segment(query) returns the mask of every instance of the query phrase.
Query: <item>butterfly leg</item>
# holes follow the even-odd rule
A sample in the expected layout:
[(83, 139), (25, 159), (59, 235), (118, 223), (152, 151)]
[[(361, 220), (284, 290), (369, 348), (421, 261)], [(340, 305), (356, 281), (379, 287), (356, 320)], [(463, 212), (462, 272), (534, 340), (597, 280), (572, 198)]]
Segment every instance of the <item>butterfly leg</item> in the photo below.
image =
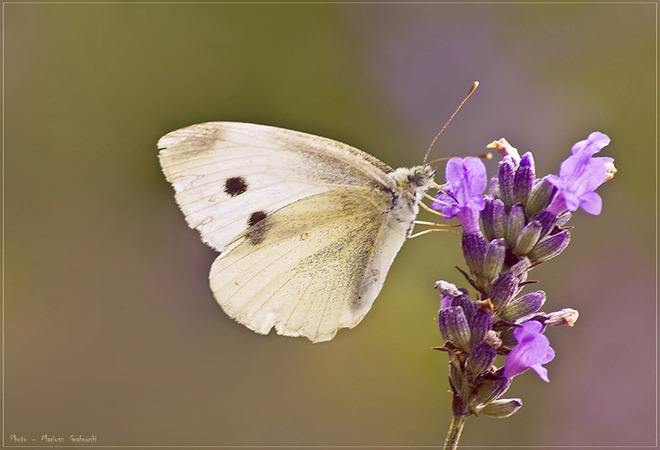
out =
[(425, 230), (409, 235), (408, 238), (410, 239), (423, 235), (433, 232), (446, 231), (452, 232), (456, 232), (457, 231), (447, 229), (445, 228), (432, 228), (430, 229)]
[[(445, 218), (445, 216), (439, 212), (431, 208), (422, 202), (419, 202), (419, 205), (424, 209), (432, 213), (441, 217)], [(427, 195), (427, 197), (430, 197), (431, 199), (433, 198)]]

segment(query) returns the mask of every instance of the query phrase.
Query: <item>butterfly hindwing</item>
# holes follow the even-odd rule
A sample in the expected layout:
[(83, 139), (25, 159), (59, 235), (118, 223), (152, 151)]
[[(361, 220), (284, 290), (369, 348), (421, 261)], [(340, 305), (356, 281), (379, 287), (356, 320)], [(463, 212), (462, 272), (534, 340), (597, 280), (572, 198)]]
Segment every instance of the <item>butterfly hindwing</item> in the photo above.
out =
[(339, 328), (356, 326), (368, 310), (383, 284), (385, 276), (406, 235), (405, 228), (389, 220), (383, 213), (391, 206), (391, 196), (374, 188), (363, 186), (338, 188), (332, 191), (302, 199), (265, 216), (246, 230), (213, 264), (210, 277), (212, 289), (218, 301), (228, 315), (255, 331), (265, 334), (274, 326), (279, 334), (291, 336), (304, 336), (315, 342), (331, 340)]
[(234, 237), (243, 232), (263, 214), (269, 214), (302, 198), (332, 190), (340, 186), (368, 186), (387, 191), (392, 189), (392, 181), (388, 174), (393, 171), (390, 167), (367, 154), (340, 142), (303, 133), (262, 125), (228, 122), (211, 122), (191, 126), (170, 133), (161, 138), (158, 144), (160, 161), (167, 179), (174, 186), (177, 202), (183, 211), (190, 226), (199, 230), (203, 240), (221, 252)]

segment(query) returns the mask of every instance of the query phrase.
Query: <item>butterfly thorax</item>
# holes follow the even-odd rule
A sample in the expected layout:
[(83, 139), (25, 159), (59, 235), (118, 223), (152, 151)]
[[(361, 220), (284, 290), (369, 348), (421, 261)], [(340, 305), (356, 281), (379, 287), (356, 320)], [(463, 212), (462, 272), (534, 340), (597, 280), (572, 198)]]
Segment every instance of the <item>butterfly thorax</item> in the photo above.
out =
[(419, 209), (418, 204), (421, 200), (426, 192), (434, 183), (433, 177), (436, 170), (429, 166), (416, 166), (411, 168), (397, 168), (391, 175), (395, 183), (393, 190), (392, 205), (391, 213), (396, 220), (408, 225), (408, 231), (412, 230), (412, 226)]

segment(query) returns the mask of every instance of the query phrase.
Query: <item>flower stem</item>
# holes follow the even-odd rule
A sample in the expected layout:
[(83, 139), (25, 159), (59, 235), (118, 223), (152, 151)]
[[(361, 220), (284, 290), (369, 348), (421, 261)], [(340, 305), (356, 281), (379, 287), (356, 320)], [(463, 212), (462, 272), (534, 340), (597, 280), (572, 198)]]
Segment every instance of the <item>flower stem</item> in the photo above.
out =
[(458, 444), (465, 421), (467, 417), (466, 415), (454, 415), (452, 419), (445, 443), (444, 450), (453, 450), (457, 448)]

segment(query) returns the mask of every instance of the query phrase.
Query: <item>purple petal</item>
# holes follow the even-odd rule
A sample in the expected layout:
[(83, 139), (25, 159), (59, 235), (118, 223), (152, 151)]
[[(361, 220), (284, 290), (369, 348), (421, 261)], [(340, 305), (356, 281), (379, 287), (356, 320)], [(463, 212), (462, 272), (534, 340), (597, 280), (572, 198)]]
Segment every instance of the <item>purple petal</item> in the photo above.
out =
[(547, 369), (540, 365), (541, 364), (536, 364), (531, 367), (539, 376), (543, 381), (548, 382), (549, 382), (548, 373)]
[(588, 139), (575, 144), (572, 149), (572, 155), (563, 162), (560, 167), (559, 176), (553, 175), (546, 178), (557, 188), (557, 193), (546, 210), (556, 215), (564, 211), (575, 211), (580, 207), (590, 214), (599, 214), (601, 210), (601, 201), (594, 191), (609, 178), (609, 167), (614, 159), (607, 157), (592, 157), (611, 141), (606, 135), (595, 131), (589, 135)]
[(573, 146), (571, 150), (572, 154), (580, 152), (584, 152), (592, 155), (598, 152), (610, 143), (610, 138), (606, 135), (602, 133), (598, 132), (592, 132), (586, 140), (580, 141)]
[(449, 160), (446, 166), (445, 175), (446, 181), (455, 189), (462, 185), (464, 181), (465, 172), (464, 170), (463, 159), (456, 157)]
[(593, 192), (585, 193), (581, 198), (580, 207), (589, 214), (596, 215), (600, 214), (602, 207), (602, 199), (597, 193)]
[(448, 219), (456, 217), (464, 228), (471, 230), (478, 228), (478, 212), (484, 209), (485, 203), (483, 192), (487, 184), (486, 168), (481, 160), (475, 157), (453, 158), (448, 161), (446, 168), (446, 177), (447, 185), (444, 189), (445, 193), (436, 196), (436, 201), (432, 204), (433, 208), (441, 211)]
[(481, 160), (481, 159), (474, 157), (466, 157), (463, 161), (466, 172), (469, 174), (470, 190), (471, 197), (478, 196), (481, 198), (487, 184), (487, 175), (485, 166)]
[(440, 310), (443, 310), (448, 308), (451, 306), (451, 302), (453, 298), (452, 296), (446, 295), (442, 295), (441, 298), (440, 306)]
[(560, 166), (560, 178), (565, 186), (570, 186), (571, 190), (577, 194), (589, 191), (593, 191), (605, 181), (607, 174), (606, 162), (612, 162), (613, 158), (597, 157), (593, 158), (585, 154), (579, 154), (567, 158)]
[(533, 320), (524, 323), (514, 331), (514, 335), (517, 341), (517, 345), (513, 347), (506, 360), (503, 371), (505, 377), (511, 378), (522, 373), (531, 367), (544, 381), (549, 382), (547, 375), (547, 370), (541, 366), (551, 361), (555, 355), (554, 351), (550, 346), (548, 339), (542, 333), (542, 325), (538, 322)]

